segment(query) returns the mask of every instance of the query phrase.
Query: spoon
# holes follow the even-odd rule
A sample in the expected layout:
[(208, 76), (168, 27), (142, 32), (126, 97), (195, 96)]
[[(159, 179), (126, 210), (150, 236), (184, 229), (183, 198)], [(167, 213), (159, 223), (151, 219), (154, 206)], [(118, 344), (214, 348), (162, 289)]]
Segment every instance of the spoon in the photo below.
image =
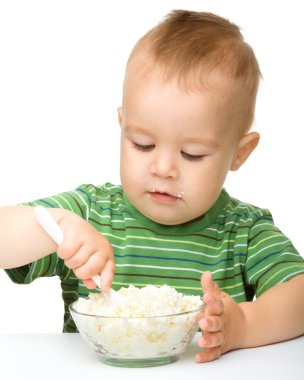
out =
[[(59, 245), (63, 242), (63, 231), (44, 206), (38, 206), (34, 208), (36, 220), (39, 224), (50, 237)], [(116, 306), (122, 303), (124, 299), (122, 295), (118, 293), (111, 288), (107, 294), (104, 294), (110, 306)], [(93, 275), (92, 279), (101, 291), (101, 281), (99, 275)]]

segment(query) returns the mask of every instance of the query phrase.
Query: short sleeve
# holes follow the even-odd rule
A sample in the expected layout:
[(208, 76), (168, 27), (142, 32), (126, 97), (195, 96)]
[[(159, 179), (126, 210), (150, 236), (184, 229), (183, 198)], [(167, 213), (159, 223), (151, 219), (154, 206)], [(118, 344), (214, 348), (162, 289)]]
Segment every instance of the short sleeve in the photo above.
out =
[(32, 282), (36, 279), (40, 277), (44, 277), (61, 276), (63, 270), (64, 264), (62, 260), (58, 258), (57, 253), (52, 254), (47, 256), (34, 262), (24, 266), (16, 268), (10, 269), (6, 269), (5, 271), (13, 282), (19, 284), (28, 284)]
[(88, 220), (91, 206), (92, 200), (96, 192), (95, 186), (86, 184), (78, 187), (76, 190), (62, 193), (30, 202), (22, 203), (22, 205), (32, 206), (34, 207), (40, 205), (49, 208), (61, 208), (66, 209), (73, 212), (78, 215), (84, 219)]
[[(92, 198), (96, 188), (92, 185), (81, 185), (76, 190), (68, 192), (61, 193), (53, 196), (40, 199), (30, 202), (23, 203), (21, 204), (34, 207), (40, 205), (49, 208), (63, 208), (72, 211), (84, 219), (88, 220)], [(34, 262), (24, 266), (5, 270), (5, 271), (13, 282), (20, 284), (28, 284), (40, 277), (63, 276), (65, 268), (63, 260), (61, 260), (55, 252)]]
[(246, 270), (246, 282), (253, 290), (257, 297), (262, 294), (270, 288), (280, 283), (283, 283), (300, 274), (304, 274), (304, 261), (302, 257), (297, 251), (288, 237), (287, 237), (275, 226), (270, 212), (257, 216), (250, 230), (248, 238), (248, 253), (245, 266)]

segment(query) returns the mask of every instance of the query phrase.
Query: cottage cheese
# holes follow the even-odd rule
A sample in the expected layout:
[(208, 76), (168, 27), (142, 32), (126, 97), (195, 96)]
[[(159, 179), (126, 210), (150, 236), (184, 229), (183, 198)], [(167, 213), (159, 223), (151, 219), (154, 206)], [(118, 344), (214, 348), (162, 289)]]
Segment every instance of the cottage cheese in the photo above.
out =
[(83, 337), (92, 345), (95, 351), (102, 355), (113, 357), (142, 359), (178, 355), (183, 352), (197, 330), (197, 318), (202, 306), (201, 298), (197, 296), (184, 295), (177, 292), (174, 288), (167, 286), (158, 287), (149, 285), (143, 288), (137, 288), (133, 286), (123, 288), (118, 291), (123, 297), (123, 303), (114, 306), (107, 298), (97, 294), (91, 294), (88, 299), (79, 299), (75, 307), (77, 311), (84, 314), (72, 314), (76, 324)]
[(111, 300), (108, 300), (107, 296), (99, 296), (101, 294), (91, 293), (88, 299), (79, 299), (77, 310), (84, 313), (101, 316), (124, 317), (143, 317), (160, 316), (187, 312), (196, 309), (202, 305), (201, 298), (198, 296), (184, 295), (178, 292), (173, 288), (166, 285), (159, 287), (149, 285), (143, 288), (139, 288), (132, 286), (125, 288), (121, 288), (117, 293), (122, 296), (122, 302), (117, 304), (112, 304)]

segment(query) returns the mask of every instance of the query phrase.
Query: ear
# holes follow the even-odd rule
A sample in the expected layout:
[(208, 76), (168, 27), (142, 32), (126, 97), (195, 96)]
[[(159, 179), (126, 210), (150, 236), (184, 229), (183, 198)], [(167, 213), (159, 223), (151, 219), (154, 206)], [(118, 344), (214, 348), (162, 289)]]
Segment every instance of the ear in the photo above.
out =
[(260, 137), (260, 135), (256, 132), (252, 132), (242, 136), (238, 144), (233, 161), (230, 168), (231, 171), (235, 171), (239, 169), (248, 158), (258, 144)]
[(117, 111), (118, 113), (118, 119), (120, 127), (122, 126), (122, 107), (118, 107)]

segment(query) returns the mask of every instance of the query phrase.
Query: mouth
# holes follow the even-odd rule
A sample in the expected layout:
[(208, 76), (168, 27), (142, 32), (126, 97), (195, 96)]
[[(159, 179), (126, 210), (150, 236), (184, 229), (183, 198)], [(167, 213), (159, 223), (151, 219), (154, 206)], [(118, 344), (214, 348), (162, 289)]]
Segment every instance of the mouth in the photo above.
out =
[(154, 200), (161, 203), (168, 204), (175, 204), (179, 202), (182, 198), (182, 193), (174, 194), (174, 195), (169, 193), (158, 191), (154, 189), (150, 191), (148, 191), (148, 196)]

